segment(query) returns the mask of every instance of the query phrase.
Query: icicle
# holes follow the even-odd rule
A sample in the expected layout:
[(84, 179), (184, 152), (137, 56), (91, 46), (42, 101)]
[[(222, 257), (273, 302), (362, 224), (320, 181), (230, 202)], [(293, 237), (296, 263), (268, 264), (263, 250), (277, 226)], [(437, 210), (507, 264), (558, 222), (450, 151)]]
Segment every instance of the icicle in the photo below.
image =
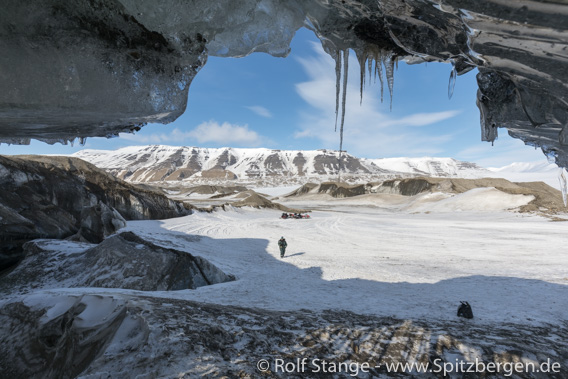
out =
[(393, 87), (394, 85), (394, 60), (392, 59), (393, 55), (389, 52), (384, 59), (385, 70), (390, 96), (390, 108), (392, 112)]
[(339, 108), (340, 87), (341, 71), (341, 51), (337, 50), (336, 53), (335, 60), (336, 66), (335, 64), (336, 78), (336, 109), (335, 116), (336, 114), (335, 127), (335, 131), (337, 131), (338, 112)]
[(342, 150), (343, 136), (344, 121), (345, 117), (346, 97), (347, 90), (348, 74), (348, 67), (349, 49), (345, 49), (343, 52), (343, 82), (342, 105), (342, 111), (340, 129), (340, 151)]
[[(348, 70), (349, 52), (348, 48), (343, 51), (343, 69), (342, 67), (343, 75), (343, 79), (342, 86), (343, 90), (342, 94), (341, 111), (340, 136), (340, 144), (339, 148), (340, 152), (339, 159), (339, 172), (341, 171), (342, 165), (342, 154), (343, 136), (344, 124), (346, 109), (345, 111), (346, 105), (347, 88), (348, 78)], [(336, 67), (336, 72), (341, 72), (341, 65), (339, 70), (337, 70), (337, 64)], [(338, 81), (339, 84), (339, 79), (340, 75), (337, 75)], [(339, 88), (337, 91), (337, 95), (339, 95)], [(337, 103), (336, 112), (339, 105)], [(339, 51), (337, 56), (340, 57)], [(337, 63), (339, 59), (335, 61)], [(336, 97), (339, 99), (339, 96)], [(336, 128), (337, 130), (337, 123)]]
[(568, 180), (567, 178), (568, 174), (565, 168), (561, 168), (559, 174), (560, 189), (561, 189), (563, 200), (565, 207), (568, 207)]
[(80, 146), (85, 146), (87, 139), (86, 137), (79, 137), (79, 142)]
[(381, 97), (381, 103), (383, 102), (384, 88), (383, 76), (382, 69), (382, 64), (383, 58), (381, 54), (379, 52), (375, 58), (375, 82), (378, 75), (380, 81)]
[(365, 81), (365, 62), (368, 56), (364, 53), (358, 52), (356, 53), (360, 68), (360, 105), (362, 104), (363, 94), (364, 85)]
[(448, 89), (448, 98), (451, 99), (453, 95), (456, 81), (457, 73), (456, 68), (454, 64), (452, 64), (452, 69), (449, 80)]
[(368, 71), (368, 85), (371, 85), (371, 78), (373, 73), (372, 71), (372, 67), (373, 61), (372, 57), (367, 57)]

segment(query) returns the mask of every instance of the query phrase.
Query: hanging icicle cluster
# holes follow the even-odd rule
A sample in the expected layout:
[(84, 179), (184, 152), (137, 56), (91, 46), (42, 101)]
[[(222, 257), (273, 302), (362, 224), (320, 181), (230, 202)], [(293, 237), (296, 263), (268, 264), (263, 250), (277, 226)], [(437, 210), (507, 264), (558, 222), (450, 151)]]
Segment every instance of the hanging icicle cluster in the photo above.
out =
[(366, 80), (366, 71), (368, 71), (368, 82), (371, 83), (371, 78), (374, 72), (374, 80), (376, 83), (376, 78), (379, 77), (381, 90), (381, 102), (383, 102), (383, 88), (384, 84), (383, 75), (383, 65), (390, 96), (390, 108), (392, 111), (392, 103), (394, 83), (394, 71), (396, 60), (393, 53), (374, 49), (365, 49), (361, 51), (356, 51), (357, 58), (360, 66), (360, 103), (362, 103), (363, 91)]
[[(383, 65), (390, 96), (390, 108), (392, 111), (392, 105), (394, 82), (394, 71), (396, 59), (393, 53), (375, 49), (355, 50), (360, 67), (360, 104), (362, 104), (363, 94), (363, 90), (366, 80), (366, 69), (368, 72), (368, 77), (369, 85), (374, 72), (374, 80), (375, 84), (377, 76), (380, 82), (381, 102), (383, 102), (384, 85), (383, 70)], [(342, 50), (336, 50), (334, 57), (336, 74), (336, 112), (335, 131), (337, 131), (337, 123), (341, 112), (340, 124), (339, 168), (339, 172), (341, 172), (342, 166), (343, 136), (346, 98), (348, 78), (348, 70), (349, 48)], [(341, 111), (340, 113), (340, 98), (341, 96)]]

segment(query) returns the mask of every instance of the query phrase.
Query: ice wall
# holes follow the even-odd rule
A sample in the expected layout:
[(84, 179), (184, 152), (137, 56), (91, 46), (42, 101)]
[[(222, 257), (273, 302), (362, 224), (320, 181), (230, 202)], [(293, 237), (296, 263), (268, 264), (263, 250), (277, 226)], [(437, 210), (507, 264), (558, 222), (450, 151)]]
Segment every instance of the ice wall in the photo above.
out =
[(147, 122), (171, 122), (185, 111), (189, 83), (206, 60), (205, 41), (195, 32), (189, 32), (183, 40), (174, 41), (140, 23), (136, 14), (129, 12), (120, 2), (109, 0), (87, 1), (69, 1), (47, 0), (39, 2), (4, 1), (0, 18), (0, 83), (0, 138), (8, 142), (25, 141), (31, 137), (52, 142), (90, 136), (110, 136), (121, 131), (135, 130)]
[(338, 116), (342, 130), (341, 90), (347, 77), (341, 73), (347, 52), (352, 48), (361, 64), (361, 83), (369, 69), (393, 92), (392, 66), (401, 58), (413, 63), (440, 61), (452, 63), (454, 69), (449, 88), (450, 97), (454, 77), (479, 66), (477, 103), (480, 109), (482, 140), (494, 141), (498, 128), (506, 127), (512, 136), (539, 147), (562, 166), (568, 166), (568, 5), (562, 1), (442, 0), (165, 0), (161, 1), (141, 0), (46, 0), (39, 2), (9, 0), (3, 3), (0, 22), (0, 141), (25, 144), (31, 137), (54, 142), (89, 136), (107, 136), (136, 129), (148, 122), (171, 122), (185, 111), (188, 89), (193, 78), (205, 63), (208, 55), (240, 57), (257, 51), (286, 57), (294, 32), (304, 25), (314, 31), (325, 49), (338, 63)]

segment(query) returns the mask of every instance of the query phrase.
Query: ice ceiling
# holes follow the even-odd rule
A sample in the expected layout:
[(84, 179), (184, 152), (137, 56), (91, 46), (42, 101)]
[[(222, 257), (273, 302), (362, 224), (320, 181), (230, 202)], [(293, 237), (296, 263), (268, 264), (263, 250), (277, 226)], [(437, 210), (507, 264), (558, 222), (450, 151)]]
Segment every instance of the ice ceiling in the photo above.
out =
[[(390, 89), (392, 65), (401, 58), (413, 63), (440, 61), (453, 63), (455, 76), (479, 67), (477, 103), (480, 111), (482, 141), (494, 141), (498, 128), (506, 127), (512, 136), (538, 147), (564, 167), (568, 166), (568, 6), (565, 0), (516, 1), (500, 0), (131, 0), (58, 0), (24, 1), (3, 1), (0, 23), (0, 142), (27, 143), (33, 138), (52, 143), (93, 136), (111, 136), (123, 131), (135, 130), (150, 122), (170, 123), (185, 111), (190, 83), (209, 56), (238, 57), (255, 52), (265, 52), (275, 56), (286, 56), (295, 31), (304, 26), (313, 30), (322, 42), (324, 48), (337, 62), (337, 99), (340, 108), (346, 58), (350, 49), (355, 52), (360, 63), (362, 76), (366, 72), (384, 77)], [(342, 128), (342, 112), (337, 115)]]

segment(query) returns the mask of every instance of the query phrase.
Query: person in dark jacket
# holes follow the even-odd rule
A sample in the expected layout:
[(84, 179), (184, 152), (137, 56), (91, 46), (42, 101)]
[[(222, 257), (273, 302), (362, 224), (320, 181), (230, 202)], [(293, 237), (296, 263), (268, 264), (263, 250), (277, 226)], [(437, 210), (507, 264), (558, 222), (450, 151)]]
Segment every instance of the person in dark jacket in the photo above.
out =
[(287, 243), (283, 236), (278, 242), (278, 245), (280, 249), (280, 255), (282, 259), (284, 256), (287, 245)]

